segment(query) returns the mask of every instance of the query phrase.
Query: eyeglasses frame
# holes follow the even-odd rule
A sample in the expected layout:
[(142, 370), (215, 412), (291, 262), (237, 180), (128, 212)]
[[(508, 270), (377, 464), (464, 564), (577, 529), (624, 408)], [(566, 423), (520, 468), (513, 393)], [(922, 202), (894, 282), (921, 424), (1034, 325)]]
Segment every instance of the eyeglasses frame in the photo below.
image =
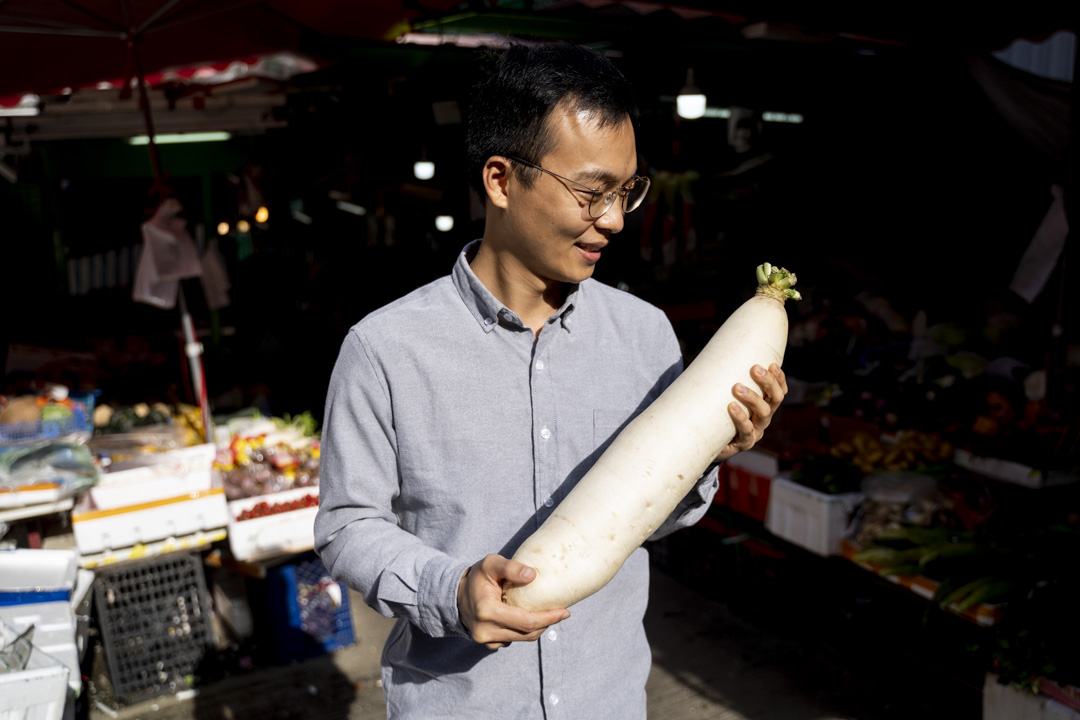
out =
[[(600, 188), (593, 188), (548, 170), (536, 164), (515, 156), (508, 155), (504, 156), (512, 161), (541, 171), (566, 182), (573, 184), (590, 192), (597, 196), (602, 197), (603, 193)], [(624, 212), (631, 212), (641, 204), (630, 210), (625, 210), (625, 201), (631, 189), (639, 182), (643, 180), (647, 183), (646, 194), (651, 181), (647, 176), (635, 175), (626, 186), (619, 186), (617, 191), (620, 197), (624, 202)], [(589, 202), (590, 215), (594, 220), (602, 217), (615, 203), (614, 201), (604, 207), (604, 210), (593, 218), (591, 210), (593, 202)], [(645, 194), (642, 198), (644, 201)]]

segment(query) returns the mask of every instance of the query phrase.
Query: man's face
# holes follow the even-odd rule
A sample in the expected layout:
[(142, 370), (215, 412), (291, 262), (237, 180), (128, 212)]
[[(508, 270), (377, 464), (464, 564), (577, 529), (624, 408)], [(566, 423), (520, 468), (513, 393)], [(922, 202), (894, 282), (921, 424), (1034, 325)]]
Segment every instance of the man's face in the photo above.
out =
[[(601, 218), (590, 217), (589, 204), (593, 196), (583, 188), (545, 173), (538, 173), (531, 188), (522, 187), (516, 173), (511, 178), (507, 218), (515, 235), (512, 239), (514, 253), (527, 273), (544, 282), (577, 283), (590, 277), (604, 247), (623, 226), (623, 201), (618, 199)], [(623, 186), (633, 177), (637, 166), (635, 137), (629, 118), (618, 126), (601, 129), (586, 115), (572, 113), (561, 107), (555, 110), (549, 120), (556, 142), (554, 150), (537, 162), (544, 168), (593, 189), (612, 179)]]

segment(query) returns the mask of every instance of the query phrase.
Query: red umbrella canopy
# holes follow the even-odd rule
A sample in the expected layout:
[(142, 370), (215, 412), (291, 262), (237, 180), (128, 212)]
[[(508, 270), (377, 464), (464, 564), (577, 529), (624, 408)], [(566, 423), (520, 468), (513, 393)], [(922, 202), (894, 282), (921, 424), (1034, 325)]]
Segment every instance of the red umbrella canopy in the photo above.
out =
[(409, 3), (410, 11), (398, 0), (265, 0), (261, 2), (250, 0), (0, 0), (0, 68), (0, 97), (31, 92), (42, 94), (112, 78), (129, 78), (168, 67), (248, 57), (283, 50), (299, 51), (318, 57), (330, 38), (389, 40), (408, 21), (426, 11), (446, 10), (457, 5), (459, 0), (423, 0)]

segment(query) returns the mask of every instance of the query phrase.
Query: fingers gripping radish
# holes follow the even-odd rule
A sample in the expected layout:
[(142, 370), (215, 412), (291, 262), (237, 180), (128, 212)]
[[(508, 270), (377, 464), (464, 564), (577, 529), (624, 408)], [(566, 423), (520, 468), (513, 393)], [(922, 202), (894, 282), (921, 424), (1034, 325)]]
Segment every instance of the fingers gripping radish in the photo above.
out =
[(628, 557), (659, 527), (697, 482), (701, 475), (737, 433), (727, 410), (735, 383), (756, 387), (749, 370), (755, 365), (782, 364), (788, 331), (785, 299), (800, 299), (794, 274), (766, 263), (756, 269), (759, 283), (756, 293), (733, 313), (684, 372), (646, 410), (630, 422), (538, 530), (523, 543), (513, 558), (536, 569), (536, 578), (527, 585), (506, 587), (505, 602), (533, 611), (568, 607), (599, 590), (614, 577)]

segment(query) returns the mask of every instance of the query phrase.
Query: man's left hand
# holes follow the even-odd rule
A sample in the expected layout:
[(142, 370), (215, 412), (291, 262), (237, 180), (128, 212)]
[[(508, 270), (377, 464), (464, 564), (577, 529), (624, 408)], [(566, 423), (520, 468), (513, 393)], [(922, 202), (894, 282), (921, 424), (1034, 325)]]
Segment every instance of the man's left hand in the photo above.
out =
[[(733, 402), (727, 407), (736, 430), (736, 435), (717, 457), (716, 461), (723, 461), (742, 451), (750, 449), (760, 440), (770, 423), (775, 412), (782, 402), (788, 390), (785, 376), (780, 366), (774, 363), (766, 370), (759, 365), (753, 367), (750, 374), (760, 388), (760, 394), (740, 383), (736, 384), (733, 389), (733, 394), (741, 402)], [(749, 416), (743, 406), (749, 409)]]

